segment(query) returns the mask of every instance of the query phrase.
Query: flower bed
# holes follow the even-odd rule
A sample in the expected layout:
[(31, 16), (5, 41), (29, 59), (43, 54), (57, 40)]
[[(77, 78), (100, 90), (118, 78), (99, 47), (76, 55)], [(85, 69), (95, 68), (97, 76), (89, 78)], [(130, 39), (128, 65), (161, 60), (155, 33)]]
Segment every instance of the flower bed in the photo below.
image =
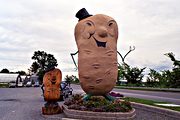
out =
[(83, 101), (83, 96), (78, 94), (74, 95), (73, 94), (72, 98), (66, 101), (65, 102), (63, 106), (64, 110), (63, 110), (66, 116), (72, 118), (82, 119), (89, 120), (126, 120), (130, 120), (134, 119), (136, 115), (135, 110), (135, 109), (131, 107), (131, 103), (130, 102), (119, 99), (115, 99), (114, 101), (109, 101), (104, 98), (105, 97), (99, 96), (93, 96), (87, 101)]
[(88, 101), (84, 101), (83, 102), (82, 97), (84, 97), (78, 94), (74, 95), (73, 95), (72, 99), (70, 99), (64, 103), (64, 104), (68, 106), (68, 109), (72, 109), (76, 110), (85, 111), (102, 112), (128, 112), (132, 110), (131, 104), (130, 102), (119, 99), (115, 99), (114, 101), (109, 101), (104, 98), (105, 97), (97, 96), (92, 96)]

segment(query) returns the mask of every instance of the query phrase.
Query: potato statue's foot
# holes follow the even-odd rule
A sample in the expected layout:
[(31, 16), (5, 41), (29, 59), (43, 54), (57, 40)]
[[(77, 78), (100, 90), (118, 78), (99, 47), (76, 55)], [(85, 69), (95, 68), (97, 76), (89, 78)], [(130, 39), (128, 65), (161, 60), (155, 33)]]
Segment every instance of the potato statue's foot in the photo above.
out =
[(116, 99), (108, 94), (104, 95), (103, 95), (105, 99), (107, 99), (109, 101), (114, 101)]
[[(116, 99), (108, 94), (106, 94), (102, 96), (104, 97), (104, 98), (109, 101), (114, 101)], [(83, 98), (83, 101), (87, 101), (94, 95), (89, 94), (85, 94)]]
[(83, 101), (88, 101), (92, 95), (90, 94), (85, 94), (83, 98)]

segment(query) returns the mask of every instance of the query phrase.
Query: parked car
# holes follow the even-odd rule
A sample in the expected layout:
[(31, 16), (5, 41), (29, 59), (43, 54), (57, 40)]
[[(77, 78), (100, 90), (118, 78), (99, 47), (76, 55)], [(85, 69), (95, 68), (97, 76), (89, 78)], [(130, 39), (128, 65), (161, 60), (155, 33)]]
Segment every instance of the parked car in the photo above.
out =
[(32, 84), (29, 80), (26, 85), (26, 87), (32, 87)]
[(70, 85), (70, 83), (69, 85), (66, 81), (62, 81), (60, 87), (60, 93), (61, 91), (60, 95), (60, 99), (58, 100), (62, 101), (69, 97), (71, 94), (72, 96), (72, 92), (73, 90)]
[[(59, 88), (60, 93), (60, 97), (58, 101), (62, 101), (69, 97), (71, 94), (72, 96), (72, 92), (73, 90), (70, 85), (71, 84), (66, 83), (68, 82), (62, 81), (60, 85), (60, 90)], [(41, 96), (44, 96), (44, 85), (41, 86), (41, 87), (43, 95)], [(45, 102), (45, 99), (44, 100)]]
[(39, 82), (35, 82), (34, 87), (39, 87), (40, 86)]
[(15, 88), (16, 86), (16, 82), (14, 81), (10, 81), (9, 84), (9, 88)]

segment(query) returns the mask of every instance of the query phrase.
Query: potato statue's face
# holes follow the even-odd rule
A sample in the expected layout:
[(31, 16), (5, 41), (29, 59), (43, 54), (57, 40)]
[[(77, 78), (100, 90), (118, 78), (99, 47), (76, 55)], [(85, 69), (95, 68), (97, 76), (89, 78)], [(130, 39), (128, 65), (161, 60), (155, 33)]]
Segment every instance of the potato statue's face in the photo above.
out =
[(84, 19), (78, 22), (75, 28), (75, 38), (79, 53), (78, 56), (78, 68), (80, 83), (82, 88), (86, 93), (94, 95), (103, 95), (111, 91), (116, 83), (117, 77), (117, 47), (118, 29), (117, 24), (114, 19), (108, 16), (100, 14), (99, 14)]
[(100, 14), (92, 16), (80, 21), (77, 25), (75, 29), (75, 38), (77, 41), (77, 45), (80, 46), (81, 46), (82, 43), (83, 45), (88, 44), (88, 45), (93, 44), (95, 48), (96, 47), (104, 47), (111, 46), (111, 44), (115, 44), (117, 43), (118, 33), (118, 29), (117, 24), (114, 19), (108, 16)]

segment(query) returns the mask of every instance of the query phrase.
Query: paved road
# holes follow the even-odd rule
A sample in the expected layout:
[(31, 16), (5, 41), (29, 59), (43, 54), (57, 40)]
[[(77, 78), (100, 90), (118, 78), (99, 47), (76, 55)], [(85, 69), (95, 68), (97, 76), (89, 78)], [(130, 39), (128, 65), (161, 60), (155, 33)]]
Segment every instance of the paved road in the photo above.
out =
[(41, 108), (44, 104), (43, 97), (41, 96), (41, 92), (40, 88), (0, 88), (0, 120), (42, 120), (46, 119), (41, 115)]
[[(41, 89), (39, 88), (35, 88), (31, 87), (33, 88), (0, 88), (0, 120), (45, 120), (50, 117), (48, 116), (42, 116), (41, 111), (42, 106), (44, 106), (44, 103), (43, 98), (41, 95)], [(143, 91), (131, 90), (118, 89), (114, 89), (114, 91), (117, 91), (125, 95), (126, 96), (138, 97), (140, 98), (153, 99), (163, 101), (170, 101), (177, 104), (180, 104), (180, 93), (162, 92)], [(79, 85), (72, 85), (72, 86), (74, 90), (73, 92), (76, 93), (84, 93), (80, 87)], [(62, 114), (57, 117), (59, 118), (64, 117), (63, 114)], [(62, 104), (62, 102), (59, 102), (59, 104)]]
[(123, 94), (126, 96), (140, 98), (152, 100), (161, 101), (168, 102), (180, 105), (180, 93), (178, 92), (166, 92), (150, 91), (145, 91), (135, 90), (119, 89), (114, 89), (114, 90)]
[[(120, 93), (127, 97), (135, 97), (140, 98), (153, 100), (160, 101), (169, 102), (180, 105), (180, 93), (178, 92), (167, 92), (151, 91), (144, 91), (136, 90), (120, 89), (114, 89), (112, 90)], [(74, 90), (74, 92), (76, 91), (78, 93), (84, 93), (81, 89), (79, 85), (72, 85), (72, 86)]]

